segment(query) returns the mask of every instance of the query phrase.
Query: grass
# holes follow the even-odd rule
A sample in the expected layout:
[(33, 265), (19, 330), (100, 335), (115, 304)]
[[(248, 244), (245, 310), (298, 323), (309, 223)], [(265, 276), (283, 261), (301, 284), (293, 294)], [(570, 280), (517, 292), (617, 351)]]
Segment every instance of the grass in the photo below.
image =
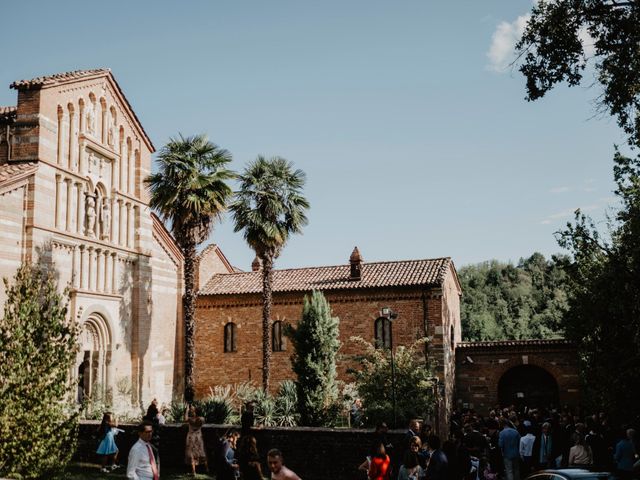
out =
[[(118, 469), (111, 473), (106, 474), (100, 472), (100, 466), (96, 464), (82, 463), (75, 463), (70, 465), (66, 472), (62, 478), (66, 480), (103, 480), (126, 479), (126, 471), (124, 467)], [(198, 473), (193, 477), (190, 473), (190, 467), (185, 465), (182, 469), (170, 468), (161, 468), (161, 476), (162, 480), (211, 480), (216, 478), (212, 474)], [(197, 471), (202, 472), (202, 467), (199, 467)]]

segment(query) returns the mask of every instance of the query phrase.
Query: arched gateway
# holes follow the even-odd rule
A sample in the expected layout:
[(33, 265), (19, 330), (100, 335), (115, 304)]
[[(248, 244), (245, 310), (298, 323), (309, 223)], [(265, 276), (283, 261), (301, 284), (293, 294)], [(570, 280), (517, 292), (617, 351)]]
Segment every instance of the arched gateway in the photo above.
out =
[(483, 342), (463, 342), (456, 345), (455, 397), (458, 408), (472, 408), (484, 415), (495, 406), (516, 405), (534, 407), (545, 407), (563, 405), (577, 406), (579, 402), (580, 383), (578, 373), (578, 359), (575, 346), (563, 339)]

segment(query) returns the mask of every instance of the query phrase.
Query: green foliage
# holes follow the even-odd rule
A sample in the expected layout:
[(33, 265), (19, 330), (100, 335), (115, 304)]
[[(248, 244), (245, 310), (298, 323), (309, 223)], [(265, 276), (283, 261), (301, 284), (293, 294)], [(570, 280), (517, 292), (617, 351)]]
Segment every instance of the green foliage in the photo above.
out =
[(291, 357), (293, 371), (297, 376), (296, 385), (297, 389), (298, 403), (302, 424), (306, 426), (318, 426), (330, 424), (335, 420), (335, 405), (338, 394), (336, 380), (336, 358), (340, 347), (339, 334), (339, 318), (331, 316), (331, 307), (321, 291), (313, 291), (310, 298), (305, 295), (302, 318), (296, 327), (287, 327), (287, 335), (292, 341), (294, 352)]
[(535, 3), (524, 33), (516, 47), (522, 59), (520, 70), (526, 78), (527, 100), (535, 100), (542, 97), (558, 83), (566, 82), (570, 86), (580, 85), (588, 62), (588, 51), (592, 48), (594, 59), (591, 63), (595, 71), (596, 81), (602, 86), (602, 94), (599, 99), (601, 109), (608, 110), (629, 137), (629, 144), (640, 145), (640, 50), (638, 46), (640, 39), (640, 10), (636, 1), (620, 2), (605, 0), (554, 0)]
[(230, 401), (226, 400), (208, 397), (194, 402), (198, 415), (204, 417), (206, 423), (219, 424), (228, 424), (233, 414), (233, 407)]
[(77, 410), (70, 408), (68, 401), (74, 390), (68, 378), (77, 350), (78, 326), (67, 314), (67, 294), (58, 293), (53, 274), (27, 264), (19, 267), (12, 284), (4, 280), (7, 296), (3, 317), (0, 324), (0, 477), (35, 478), (51, 477), (65, 467), (74, 451), (77, 434)]
[(627, 157), (616, 151), (614, 162), (614, 178), (617, 185), (615, 193), (621, 202), (621, 207), (610, 220), (604, 239), (592, 221), (578, 210), (574, 222), (558, 235), (559, 244), (570, 251), (573, 258), (567, 259), (565, 267), (569, 277), (569, 300), (570, 308), (565, 321), (566, 337), (577, 343), (579, 349), (586, 399), (591, 408), (606, 409), (619, 420), (628, 423), (640, 421), (640, 408), (638, 402), (640, 379), (640, 156), (633, 158)]
[[(398, 425), (405, 425), (412, 418), (425, 418), (431, 415), (435, 399), (434, 392), (435, 384), (431, 367), (425, 361), (423, 348), (429, 339), (423, 338), (408, 346), (397, 346), (394, 356), (396, 385), (396, 408)], [(393, 415), (391, 364), (391, 352), (387, 349), (378, 349), (371, 343), (359, 337), (351, 337), (350, 341), (358, 343), (360, 348), (364, 353), (354, 358), (359, 364), (359, 368), (349, 370), (355, 379), (363, 404), (367, 425), (372, 426), (384, 421), (389, 425), (393, 425)]]
[(168, 409), (166, 413), (165, 418), (167, 423), (182, 423), (185, 417), (185, 413), (187, 409), (187, 403), (180, 401), (173, 401), (168, 405)]
[(275, 400), (276, 414), (276, 422), (278, 426), (289, 427), (297, 426), (300, 422), (300, 416), (298, 412), (298, 395), (296, 385), (292, 380), (285, 380), (280, 385), (278, 394)]
[(554, 257), (548, 261), (541, 253), (535, 253), (530, 257), (522, 260), (516, 265), (494, 261), (463, 267), (458, 272), (463, 292), (461, 307), (462, 336), (464, 340), (480, 341), (510, 339), (556, 338), (563, 335), (563, 319), (568, 309), (568, 303), (566, 289), (567, 276), (562, 267), (564, 257)]
[(225, 167), (231, 160), (230, 153), (209, 141), (205, 135), (185, 137), (181, 135), (177, 138), (172, 138), (160, 151), (157, 156), (158, 172), (147, 177), (145, 181), (151, 190), (150, 206), (159, 212), (160, 216), (169, 223), (173, 234), (179, 245), (199, 244), (207, 238), (215, 221), (226, 209), (226, 205), (233, 192), (227, 183), (235, 175)]
[(306, 215), (309, 204), (301, 192), (307, 178), (301, 169), (294, 170), (292, 163), (280, 157), (266, 158), (259, 156), (256, 160), (248, 165), (240, 176), (240, 188), (236, 193), (235, 200), (230, 207), (235, 223), (234, 231), (238, 232), (242, 231), (246, 241), (261, 259), (267, 258), (276, 259), (292, 233), (301, 233), (302, 229), (308, 222)]

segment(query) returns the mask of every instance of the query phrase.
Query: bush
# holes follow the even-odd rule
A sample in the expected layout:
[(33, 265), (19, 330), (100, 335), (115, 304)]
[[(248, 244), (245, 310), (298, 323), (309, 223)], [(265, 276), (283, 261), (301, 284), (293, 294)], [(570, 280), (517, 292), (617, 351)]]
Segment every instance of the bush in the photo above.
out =
[[(398, 346), (394, 352), (396, 395), (396, 412), (398, 425), (403, 425), (413, 418), (427, 418), (432, 412), (435, 399), (434, 391), (435, 383), (431, 368), (425, 361), (424, 353), (418, 350), (429, 340), (425, 338), (417, 341), (408, 347)], [(389, 349), (377, 349), (374, 345), (359, 337), (351, 337), (351, 341), (358, 343), (363, 347), (364, 353), (353, 358), (359, 363), (360, 368), (348, 371), (355, 377), (358, 391), (361, 397), (366, 417), (365, 421), (370, 427), (382, 421), (393, 426), (394, 414), (393, 410), (390, 353)]]
[(297, 391), (295, 383), (289, 379), (280, 384), (278, 395), (275, 400), (275, 421), (278, 426), (292, 427), (298, 425), (300, 416), (297, 409), (298, 405)]
[(0, 328), (0, 477), (37, 478), (50, 478), (65, 467), (74, 451), (77, 437), (77, 425), (78, 409), (70, 406), (70, 399), (75, 391), (68, 374), (74, 363), (77, 350), (78, 326), (68, 314), (67, 305), (68, 299), (67, 292), (59, 293), (52, 273), (27, 264), (18, 269), (12, 286), (5, 278), (7, 297)]
[(194, 402), (196, 409), (199, 413), (205, 419), (205, 423), (222, 424), (227, 424), (233, 412), (233, 408), (231, 404), (228, 400), (224, 400), (212, 398), (207, 398)]

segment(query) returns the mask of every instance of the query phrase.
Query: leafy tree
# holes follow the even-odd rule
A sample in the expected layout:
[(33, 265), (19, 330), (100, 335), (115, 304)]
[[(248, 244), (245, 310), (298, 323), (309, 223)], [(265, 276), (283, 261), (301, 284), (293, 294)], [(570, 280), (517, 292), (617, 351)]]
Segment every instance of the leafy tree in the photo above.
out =
[(307, 426), (319, 426), (331, 424), (338, 393), (336, 378), (336, 358), (340, 347), (339, 334), (339, 318), (331, 316), (331, 307), (321, 291), (313, 291), (310, 298), (305, 295), (302, 316), (296, 328), (289, 327), (287, 334), (291, 339), (294, 347), (294, 352), (291, 358), (293, 371), (297, 374), (296, 386), (297, 390), (298, 407), (301, 417), (301, 424)]
[(548, 261), (541, 253), (534, 253), (531, 257), (520, 260), (517, 265), (492, 261), (463, 267), (458, 271), (464, 294), (462, 299), (461, 310), (462, 333), (465, 340), (485, 341), (491, 340), (542, 338), (559, 337), (563, 332), (563, 318), (568, 308), (566, 289), (566, 274), (558, 263), (562, 257), (554, 257)]
[[(425, 362), (424, 348), (427, 338), (415, 342), (409, 346), (398, 346), (394, 352), (397, 421), (399, 425), (407, 424), (411, 418), (426, 418), (431, 414), (435, 403), (434, 389), (435, 385), (431, 366)], [(391, 355), (389, 349), (378, 349), (371, 343), (359, 337), (351, 337), (350, 341), (358, 343), (363, 353), (354, 357), (359, 368), (349, 370), (356, 382), (358, 392), (362, 399), (367, 424), (371, 426), (383, 421), (393, 425), (393, 394), (391, 372)]]
[(522, 60), (520, 70), (526, 78), (527, 100), (535, 100), (542, 97), (558, 83), (565, 82), (570, 86), (581, 85), (587, 64), (587, 43), (593, 43), (594, 66), (597, 80), (603, 89), (599, 102), (601, 108), (610, 112), (629, 137), (630, 144), (640, 145), (640, 38), (640, 3), (636, 0), (623, 1), (607, 0), (547, 0), (538, 2), (533, 6), (531, 16), (516, 48)]
[(565, 322), (566, 336), (578, 345), (585, 391), (585, 398), (593, 409), (607, 409), (622, 422), (640, 421), (640, 408), (638, 402), (640, 379), (640, 156), (631, 159), (617, 151), (614, 158), (614, 178), (617, 185), (615, 194), (621, 201), (621, 209), (611, 218), (605, 236), (600, 235), (593, 221), (577, 210), (574, 223), (569, 223), (564, 231), (560, 232), (558, 239), (560, 244), (571, 252), (573, 259), (566, 259), (565, 268), (569, 275), (569, 310)]
[(236, 197), (230, 208), (233, 214), (236, 232), (242, 231), (245, 239), (262, 263), (263, 337), (263, 357), (262, 384), (265, 391), (269, 388), (271, 351), (270, 346), (270, 332), (274, 261), (280, 254), (291, 234), (301, 233), (302, 229), (308, 222), (306, 215), (309, 204), (301, 192), (305, 182), (305, 173), (300, 169), (293, 170), (293, 164), (280, 157), (266, 158), (259, 156), (255, 161), (249, 164), (240, 176), (240, 189), (235, 193)]
[(185, 399), (189, 402), (193, 400), (194, 392), (193, 368), (195, 359), (194, 336), (195, 295), (196, 291), (195, 280), (196, 246), (208, 238), (215, 222), (226, 209), (232, 191), (226, 182), (235, 176), (226, 166), (231, 160), (231, 154), (210, 142), (204, 134), (184, 138), (181, 134), (178, 138), (171, 139), (160, 151), (157, 159), (159, 166), (158, 172), (151, 175), (145, 180), (151, 191), (150, 206), (158, 211), (163, 220), (169, 222), (171, 230), (184, 256), (184, 285), (185, 291), (183, 301), (185, 329)]
[(68, 300), (67, 291), (62, 296), (58, 291), (53, 275), (26, 263), (18, 269), (12, 285), (4, 278), (7, 297), (0, 325), (0, 477), (39, 478), (49, 478), (66, 466), (74, 450), (77, 437), (77, 411), (68, 407), (68, 401), (73, 391), (73, 386), (69, 380), (69, 373), (74, 363), (77, 350), (78, 326), (68, 314), (67, 305)]

